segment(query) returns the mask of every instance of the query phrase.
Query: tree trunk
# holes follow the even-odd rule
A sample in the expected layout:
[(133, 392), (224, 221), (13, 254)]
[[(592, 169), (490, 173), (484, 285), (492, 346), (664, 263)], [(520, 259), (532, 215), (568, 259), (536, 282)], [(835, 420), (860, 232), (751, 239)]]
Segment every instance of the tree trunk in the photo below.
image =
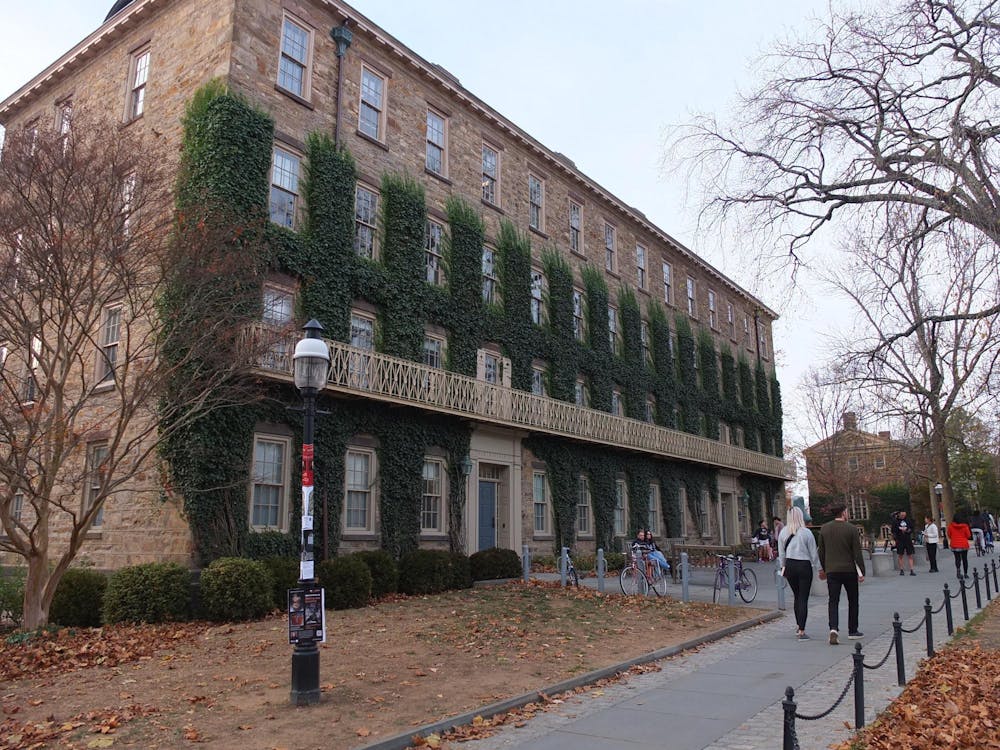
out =
[[(939, 512), (950, 525), (954, 515), (954, 501), (950, 477), (950, 469), (943, 420), (941, 425), (936, 424), (937, 420), (932, 420), (932, 433), (930, 437), (931, 458), (936, 481), (941, 483), (942, 487)], [(940, 519), (932, 519), (936, 522)]]
[(47, 586), (51, 575), (48, 569), (48, 554), (32, 554), (27, 558), (28, 568), (24, 593), (24, 630), (32, 630), (47, 624), (52, 597), (52, 592), (47, 592)]

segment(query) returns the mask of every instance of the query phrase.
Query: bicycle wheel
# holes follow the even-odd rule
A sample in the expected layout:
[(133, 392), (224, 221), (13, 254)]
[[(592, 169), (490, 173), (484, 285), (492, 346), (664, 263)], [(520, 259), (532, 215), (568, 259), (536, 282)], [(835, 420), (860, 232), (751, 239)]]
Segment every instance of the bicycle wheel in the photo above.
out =
[(644, 588), (645, 582), (644, 578), (638, 569), (633, 566), (627, 566), (620, 572), (620, 583), (622, 591), (626, 595), (633, 595), (645, 592)]
[(747, 603), (753, 602), (757, 594), (758, 588), (758, 584), (756, 575), (754, 571), (750, 569), (744, 568), (740, 574), (739, 583), (739, 594), (743, 601)]
[(663, 571), (657, 565), (654, 570), (651, 583), (653, 591), (659, 596), (665, 596), (667, 588), (667, 580)]
[(571, 585), (578, 588), (579, 586), (579, 578), (575, 566), (573, 566), (571, 562), (569, 568), (567, 575), (567, 582)]
[(718, 603), (720, 599), (722, 591), (728, 589), (728, 575), (725, 569), (719, 569), (716, 574), (713, 591), (713, 603)]

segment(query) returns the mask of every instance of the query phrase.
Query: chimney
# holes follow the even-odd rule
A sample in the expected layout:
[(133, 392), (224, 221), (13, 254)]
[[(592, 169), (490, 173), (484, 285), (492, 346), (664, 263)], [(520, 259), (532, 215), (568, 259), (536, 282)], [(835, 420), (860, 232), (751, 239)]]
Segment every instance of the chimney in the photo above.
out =
[(891, 440), (891, 432), (889, 431), (880, 431), (878, 434), (880, 438), (881, 438), (887, 441)]
[(842, 415), (842, 426), (844, 430), (857, 430), (857, 416), (855, 412), (844, 412)]

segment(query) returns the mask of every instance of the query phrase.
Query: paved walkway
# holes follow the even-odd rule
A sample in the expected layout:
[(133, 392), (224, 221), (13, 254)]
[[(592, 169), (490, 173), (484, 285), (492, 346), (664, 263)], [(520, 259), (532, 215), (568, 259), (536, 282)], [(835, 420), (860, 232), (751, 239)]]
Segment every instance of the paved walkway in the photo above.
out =
[[(506, 727), (490, 738), (462, 744), (468, 750), (637, 750), (641, 748), (669, 748), (673, 750), (753, 750), (782, 747), (782, 701), (786, 686), (794, 687), (799, 714), (811, 715), (827, 710), (851, 677), (854, 642), (846, 639), (846, 596), (841, 599), (841, 646), (828, 644), (826, 585), (818, 582), (813, 589), (807, 629), (813, 640), (797, 642), (789, 592), (788, 610), (782, 618), (661, 662), (662, 671), (646, 674), (570, 699), (519, 728)], [(941, 574), (928, 574), (924, 565), (916, 577), (892, 575), (867, 579), (861, 587), (861, 626), (866, 664), (875, 664), (884, 657), (891, 643), (893, 613), (898, 611), (906, 628), (914, 628), (922, 619), (925, 596), (936, 609), (943, 600), (943, 584), (957, 590), (951, 555), (940, 555)], [(822, 720), (796, 722), (801, 749), (823, 748), (850, 737), (854, 718), (853, 690), (836, 711)], [(880, 670), (865, 670), (866, 724), (898, 694), (894, 654)], [(926, 655), (926, 634), (923, 628), (903, 637), (907, 678), (912, 677), (920, 659)], [(755, 565), (761, 585), (756, 606), (774, 606), (776, 592), (770, 565)], [(944, 611), (932, 618), (936, 643), (948, 641)], [(712, 599), (711, 587), (697, 584), (691, 588), (694, 600)], [(960, 598), (953, 600), (956, 628), (964, 623)], [(995, 558), (973, 556), (970, 562), (982, 570), (983, 563)], [(976, 612), (974, 591), (968, 591), (970, 616)], [(680, 586), (672, 584), (670, 594), (680, 597)], [(983, 586), (983, 604), (988, 604)]]

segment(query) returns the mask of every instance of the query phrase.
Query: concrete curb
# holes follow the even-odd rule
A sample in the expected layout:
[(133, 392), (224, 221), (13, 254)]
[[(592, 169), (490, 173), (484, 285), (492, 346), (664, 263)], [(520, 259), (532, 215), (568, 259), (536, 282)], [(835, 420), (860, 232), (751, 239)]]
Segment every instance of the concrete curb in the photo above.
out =
[(359, 747), (354, 750), (404, 750), (412, 744), (412, 738), (416, 735), (426, 736), (430, 734), (446, 732), (454, 728), (470, 724), (476, 716), (487, 719), (539, 700), (541, 692), (551, 696), (581, 687), (615, 675), (634, 666), (660, 660), (779, 618), (786, 613), (779, 610), (773, 610), (688, 641), (642, 655), (618, 664), (596, 670), (555, 684), (541, 690), (532, 691), (433, 723), (404, 732), (377, 742)]

